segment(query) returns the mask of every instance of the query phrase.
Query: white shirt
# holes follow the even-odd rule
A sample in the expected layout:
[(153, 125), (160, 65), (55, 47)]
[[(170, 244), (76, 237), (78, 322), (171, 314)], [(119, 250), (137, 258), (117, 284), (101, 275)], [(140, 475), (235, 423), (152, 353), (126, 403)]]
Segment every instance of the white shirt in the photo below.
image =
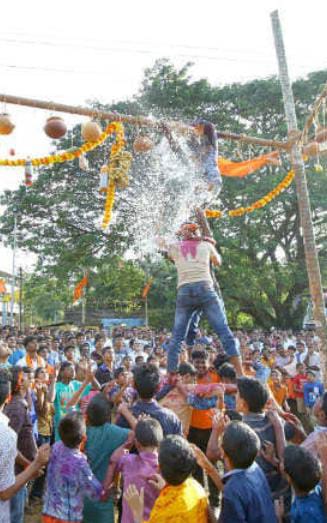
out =
[(194, 283), (202, 281), (206, 281), (212, 285), (212, 279), (210, 271), (210, 260), (213, 259), (220, 263), (220, 257), (216, 250), (210, 242), (202, 241), (181, 241), (170, 246), (168, 250), (168, 255), (175, 263), (178, 275), (178, 287), (185, 284)]
[[(42, 357), (38, 356), (39, 357), (35, 360), (32, 360), (32, 369), (35, 370), (39, 367), (46, 367), (46, 365), (44, 360)], [(29, 367), (26, 360), (26, 356), (25, 356), (19, 360), (18, 361), (16, 365), (20, 367)], [(38, 364), (38, 362), (41, 362), (41, 365)]]
[[(1, 411), (0, 416), (0, 491), (3, 491), (15, 484), (15, 473), (14, 469), (17, 452), (17, 435), (8, 425), (9, 419)], [(0, 523), (10, 523), (10, 500), (4, 501), (0, 501)]]

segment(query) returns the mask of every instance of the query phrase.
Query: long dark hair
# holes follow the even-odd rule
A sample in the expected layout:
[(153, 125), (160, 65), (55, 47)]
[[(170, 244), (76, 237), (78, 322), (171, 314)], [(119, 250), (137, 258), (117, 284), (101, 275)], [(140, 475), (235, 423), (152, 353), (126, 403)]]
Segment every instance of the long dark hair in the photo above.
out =
[(214, 146), (215, 147), (217, 143), (218, 137), (214, 124), (204, 119), (200, 118), (197, 118), (192, 124), (194, 127), (199, 125), (203, 126), (203, 131), (204, 135), (208, 138), (210, 145)]

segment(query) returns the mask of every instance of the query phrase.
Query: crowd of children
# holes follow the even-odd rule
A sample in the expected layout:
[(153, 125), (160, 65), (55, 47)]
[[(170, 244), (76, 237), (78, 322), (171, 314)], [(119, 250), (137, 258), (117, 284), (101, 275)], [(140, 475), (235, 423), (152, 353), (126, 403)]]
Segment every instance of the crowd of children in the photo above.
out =
[(275, 522), (314, 523), (327, 522), (327, 396), (322, 385), (319, 352), (319, 340), (314, 332), (235, 332), (243, 363), (244, 375), (239, 377), (216, 337), (198, 331), (192, 346), (183, 345), (176, 379), (172, 384), (167, 375), (167, 352), (170, 336), (168, 332), (118, 327), (110, 334), (102, 329), (74, 332), (29, 329), (22, 334), (6, 326), (0, 333), (0, 523), (23, 523), (26, 511), (41, 512), (43, 523), (85, 522), (90, 523), (139, 523), (146, 521), (153, 523), (200, 523)]

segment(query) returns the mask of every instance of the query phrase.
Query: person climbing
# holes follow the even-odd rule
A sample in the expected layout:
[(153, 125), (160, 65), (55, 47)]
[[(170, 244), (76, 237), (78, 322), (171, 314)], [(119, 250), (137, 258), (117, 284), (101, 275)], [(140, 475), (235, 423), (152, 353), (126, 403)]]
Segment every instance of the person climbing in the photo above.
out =
[(240, 353), (234, 337), (228, 325), (222, 298), (215, 291), (212, 277), (210, 271), (210, 262), (218, 267), (221, 263), (221, 258), (214, 246), (215, 241), (210, 238), (201, 238), (199, 231), (199, 226), (195, 223), (183, 223), (176, 234), (178, 241), (170, 245), (165, 244), (163, 240), (159, 241), (161, 249), (166, 249), (168, 257), (174, 261), (178, 275), (178, 288), (176, 304), (175, 320), (172, 337), (168, 347), (168, 371), (171, 376), (177, 371), (181, 344), (186, 335), (190, 320), (195, 311), (202, 311), (212, 328), (220, 337), (223, 346), (229, 358), (230, 362), (234, 365), (237, 375), (243, 375)]
[(196, 160), (200, 163), (203, 177), (208, 185), (208, 190), (214, 192), (217, 197), (222, 189), (222, 178), (218, 166), (218, 139), (215, 127), (212, 123), (202, 118), (197, 118), (192, 124), (195, 136), (190, 144), (194, 151)]

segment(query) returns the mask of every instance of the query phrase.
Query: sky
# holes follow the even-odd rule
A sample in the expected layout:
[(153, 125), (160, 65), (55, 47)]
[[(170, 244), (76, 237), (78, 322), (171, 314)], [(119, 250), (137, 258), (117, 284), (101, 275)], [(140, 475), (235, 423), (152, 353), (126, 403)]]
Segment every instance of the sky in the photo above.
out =
[[(54, 3), (37, 0), (12, 0), (1, 5), (2, 29), (0, 35), (0, 92), (8, 94), (78, 105), (94, 99), (107, 103), (125, 99), (137, 93), (146, 68), (151, 67), (157, 58), (168, 57), (178, 68), (189, 61), (193, 62), (192, 74), (194, 79), (205, 78), (217, 86), (233, 82), (242, 82), (278, 74), (271, 26), (270, 13), (278, 8), (282, 23), (291, 79), (305, 76), (309, 72), (327, 68), (326, 24), (327, 14), (327, 0), (313, 0), (303, 3), (293, 0), (231, 0), (223, 2), (208, 0), (204, 2), (180, 0), (126, 0), (119, 2), (98, 0), (92, 3), (73, 0), (58, 0)], [(8, 138), (0, 137), (0, 158), (7, 157), (10, 148), (14, 148), (18, 157), (46, 155), (52, 147), (42, 128), (51, 112), (7, 105), (0, 108), (10, 113), (16, 125), (15, 131)], [(0, 191), (17, 188), (23, 176), (22, 169), (0, 167)], [(12, 260), (11, 250), (0, 245), (0, 270), (10, 271)], [(17, 264), (27, 268), (31, 267), (34, 259), (30, 254), (18, 253)], [(81, 117), (65, 116), (66, 123), (70, 126), (86, 120)]]

